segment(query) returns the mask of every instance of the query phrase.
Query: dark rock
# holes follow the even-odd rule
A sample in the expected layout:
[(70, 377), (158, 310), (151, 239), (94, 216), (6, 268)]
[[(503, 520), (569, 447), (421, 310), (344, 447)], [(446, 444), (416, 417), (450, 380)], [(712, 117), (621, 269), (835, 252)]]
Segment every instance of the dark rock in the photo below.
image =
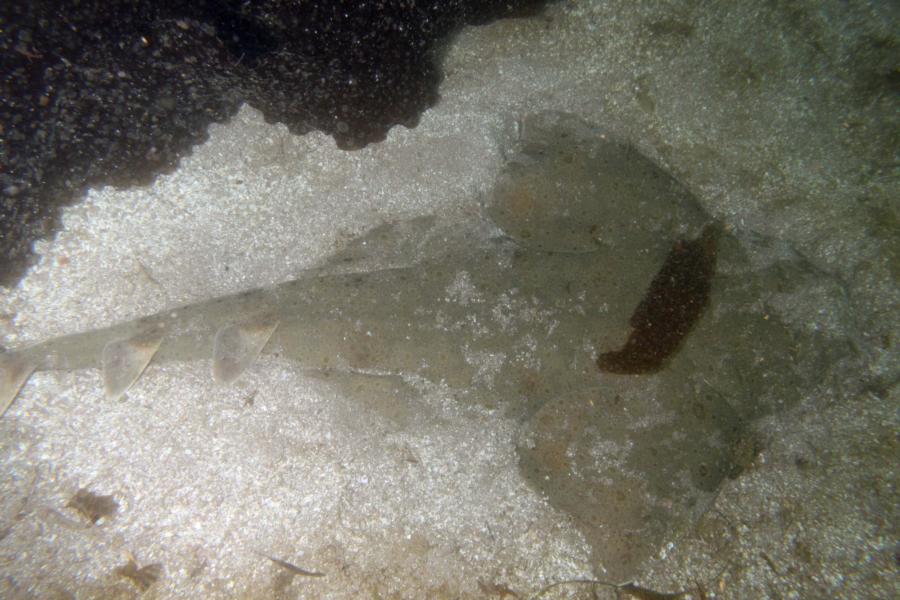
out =
[(174, 168), (180, 156), (205, 138), (208, 124), (229, 119), (245, 101), (262, 111), (270, 122), (284, 122), (295, 134), (317, 129), (333, 135), (341, 149), (355, 149), (381, 140), (394, 124), (415, 125), (421, 112), (436, 102), (440, 77), (433, 59), (437, 42), (463, 25), (537, 12), (544, 0), (457, 0), (356, 2), (283, 0), (239, 1), (38, 0), (0, 4), (0, 92), (3, 98), (0, 115), (0, 284), (11, 284), (26, 268), (32, 241), (53, 231), (59, 206), (80, 196), (87, 186), (106, 184), (125, 186), (150, 182), (156, 174)]

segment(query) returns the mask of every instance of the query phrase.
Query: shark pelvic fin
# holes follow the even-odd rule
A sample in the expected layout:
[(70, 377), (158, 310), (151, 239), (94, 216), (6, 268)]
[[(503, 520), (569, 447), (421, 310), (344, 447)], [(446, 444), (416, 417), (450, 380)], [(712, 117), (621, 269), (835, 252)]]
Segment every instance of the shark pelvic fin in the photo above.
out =
[(141, 334), (131, 338), (108, 342), (103, 349), (101, 360), (105, 392), (108, 399), (114, 400), (119, 399), (140, 376), (150, 362), (157, 351), (163, 339), (162, 333)]
[(213, 376), (216, 381), (224, 383), (229, 383), (235, 380), (259, 355), (277, 327), (278, 323), (266, 322), (264, 323), (248, 323), (223, 327), (216, 334), (213, 347)]

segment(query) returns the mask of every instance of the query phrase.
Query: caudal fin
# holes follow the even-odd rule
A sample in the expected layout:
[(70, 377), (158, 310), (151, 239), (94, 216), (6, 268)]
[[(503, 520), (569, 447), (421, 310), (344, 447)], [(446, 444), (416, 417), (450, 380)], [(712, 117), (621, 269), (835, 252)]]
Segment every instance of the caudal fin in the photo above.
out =
[(4, 415), (17, 396), (21, 388), (36, 368), (37, 364), (14, 352), (0, 353), (0, 418)]

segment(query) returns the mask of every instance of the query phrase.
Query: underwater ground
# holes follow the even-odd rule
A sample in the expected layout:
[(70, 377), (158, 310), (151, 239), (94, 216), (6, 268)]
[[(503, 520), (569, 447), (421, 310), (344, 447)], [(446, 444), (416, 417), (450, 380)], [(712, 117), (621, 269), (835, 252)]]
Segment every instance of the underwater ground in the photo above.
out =
[[(696, 598), (891, 598), (898, 592), (898, 13), (892, 2), (557, 2), (541, 16), (465, 28), (443, 50), (438, 104), (424, 113), (415, 129), (398, 125), (384, 141), (348, 153), (319, 131), (296, 136), (247, 105), (227, 124), (210, 126), (210, 139), (150, 186), (90, 189), (85, 200), (64, 210), (59, 233), (36, 244), (37, 263), (16, 286), (1, 290), (3, 347), (99, 327), (294, 278), (349, 248), (360, 254), (364, 273), (396, 266), (402, 234), (384, 248), (353, 244), (375, 227), (434, 215), (447, 227), (496, 214), (498, 187), (522, 184), (510, 202), (528, 216), (530, 194), (565, 198), (589, 174), (564, 165), (590, 165), (599, 148), (593, 141), (561, 152), (560, 163), (544, 163), (520, 144), (534, 115), (563, 112), (599, 139), (619, 139), (671, 177), (696, 204), (663, 232), (662, 251), (643, 253), (644, 240), (620, 233), (617, 275), (641, 267), (633, 289), (644, 291), (669, 250), (714, 220), (726, 235), (707, 307), (679, 351), (659, 373), (626, 380), (600, 370), (572, 413), (542, 413), (549, 418), (523, 422), (523, 417), (482, 402), (460, 401), (460, 389), (427, 380), (401, 416), (360, 402), (368, 383), (352, 393), (283, 356), (265, 354), (229, 387), (209, 378), (210, 360), (152, 363), (122, 400), (106, 400), (98, 369), (35, 372), (0, 422), (0, 595), (12, 598), (529, 598), (563, 580), (634, 580), (646, 590), (690, 592)], [(601, 423), (627, 423), (629, 394), (651, 414), (659, 398), (673, 398), (672, 373), (730, 392), (715, 402), (740, 416), (740, 435), (678, 438), (679, 428), (667, 430), (680, 448), (697, 448), (697, 468), (728, 454), (727, 468), (687, 504), (651, 493), (641, 485), (669, 469), (665, 455), (644, 463), (620, 491), (621, 507), (654, 507), (654, 521), (613, 511), (615, 519), (590, 524), (591, 504), (565, 500), (605, 482), (584, 472), (622, 467)], [(781, 327), (719, 347), (736, 310)], [(627, 219), (601, 212), (597, 230), (608, 235), (656, 222), (652, 207)], [(541, 597), (613, 598), (612, 587), (573, 583), (552, 588)], [(448, 292), (448, 302), (463, 306), (478, 299), (465, 276)], [(604, 411), (590, 403), (626, 384), (625, 405)], [(560, 414), (584, 415), (589, 404), (593, 428), (567, 423), (560, 437)], [(535, 243), (534, 231), (500, 229), (518, 243)], [(605, 532), (628, 528), (628, 542), (603, 544)], [(542, 430), (566, 442), (541, 453)], [(616, 345), (584, 347), (591, 361)]]

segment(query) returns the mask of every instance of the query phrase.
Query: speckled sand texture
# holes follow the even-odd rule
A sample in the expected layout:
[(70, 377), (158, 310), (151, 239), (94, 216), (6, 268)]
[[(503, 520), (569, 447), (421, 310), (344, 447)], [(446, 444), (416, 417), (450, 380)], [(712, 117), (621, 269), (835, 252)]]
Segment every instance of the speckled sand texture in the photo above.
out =
[[(0, 295), (4, 345), (14, 345), (142, 316), (168, 307), (289, 279), (374, 225), (437, 212), (445, 219), (477, 211), (501, 165), (500, 141), (517, 117), (542, 110), (568, 110), (631, 142), (678, 177), (712, 214), (742, 232), (764, 236), (805, 257), (823, 277), (762, 299), (781, 319), (854, 348), (854, 358), (826, 367), (821, 388), (790, 412), (757, 425), (762, 451), (739, 478), (726, 483), (713, 507), (694, 529), (660, 548), (640, 583), (666, 592), (702, 584), (709, 598), (888, 598), (896, 591), (897, 506), (896, 477), (898, 293), (895, 140), (897, 108), (880, 40), (892, 40), (899, 26), (893, 6), (809, 0), (775, 8), (746, 4), (587, 2), (554, 4), (543, 17), (463, 30), (444, 55), (441, 99), (414, 130), (394, 128), (385, 142), (348, 154), (321, 133), (295, 137), (246, 106), (170, 174), (143, 189), (92, 189), (83, 203), (66, 210), (61, 232), (36, 248), (41, 260), (18, 285)], [(213, 385), (208, 362), (151, 366), (120, 403), (105, 400), (98, 371), (37, 373), (0, 423), (0, 596), (12, 598), (137, 597), (138, 587), (113, 573), (133, 556), (139, 565), (162, 563), (163, 575), (142, 598), (483, 598), (497, 584), (526, 597), (555, 580), (604, 576), (591, 568), (589, 549), (575, 528), (524, 483), (516, 467), (516, 426), (486, 409), (461, 407), (438, 386), (424, 391), (421, 401), (432, 417), (399, 432), (277, 358), (258, 361), (232, 388)], [(115, 496), (119, 513), (91, 527), (65, 504), (80, 487)], [(262, 552), (327, 576), (290, 578)], [(753, 261), (770, 262), (776, 250), (747, 242)], [(591, 597), (585, 587), (557, 589), (558, 597)]]

